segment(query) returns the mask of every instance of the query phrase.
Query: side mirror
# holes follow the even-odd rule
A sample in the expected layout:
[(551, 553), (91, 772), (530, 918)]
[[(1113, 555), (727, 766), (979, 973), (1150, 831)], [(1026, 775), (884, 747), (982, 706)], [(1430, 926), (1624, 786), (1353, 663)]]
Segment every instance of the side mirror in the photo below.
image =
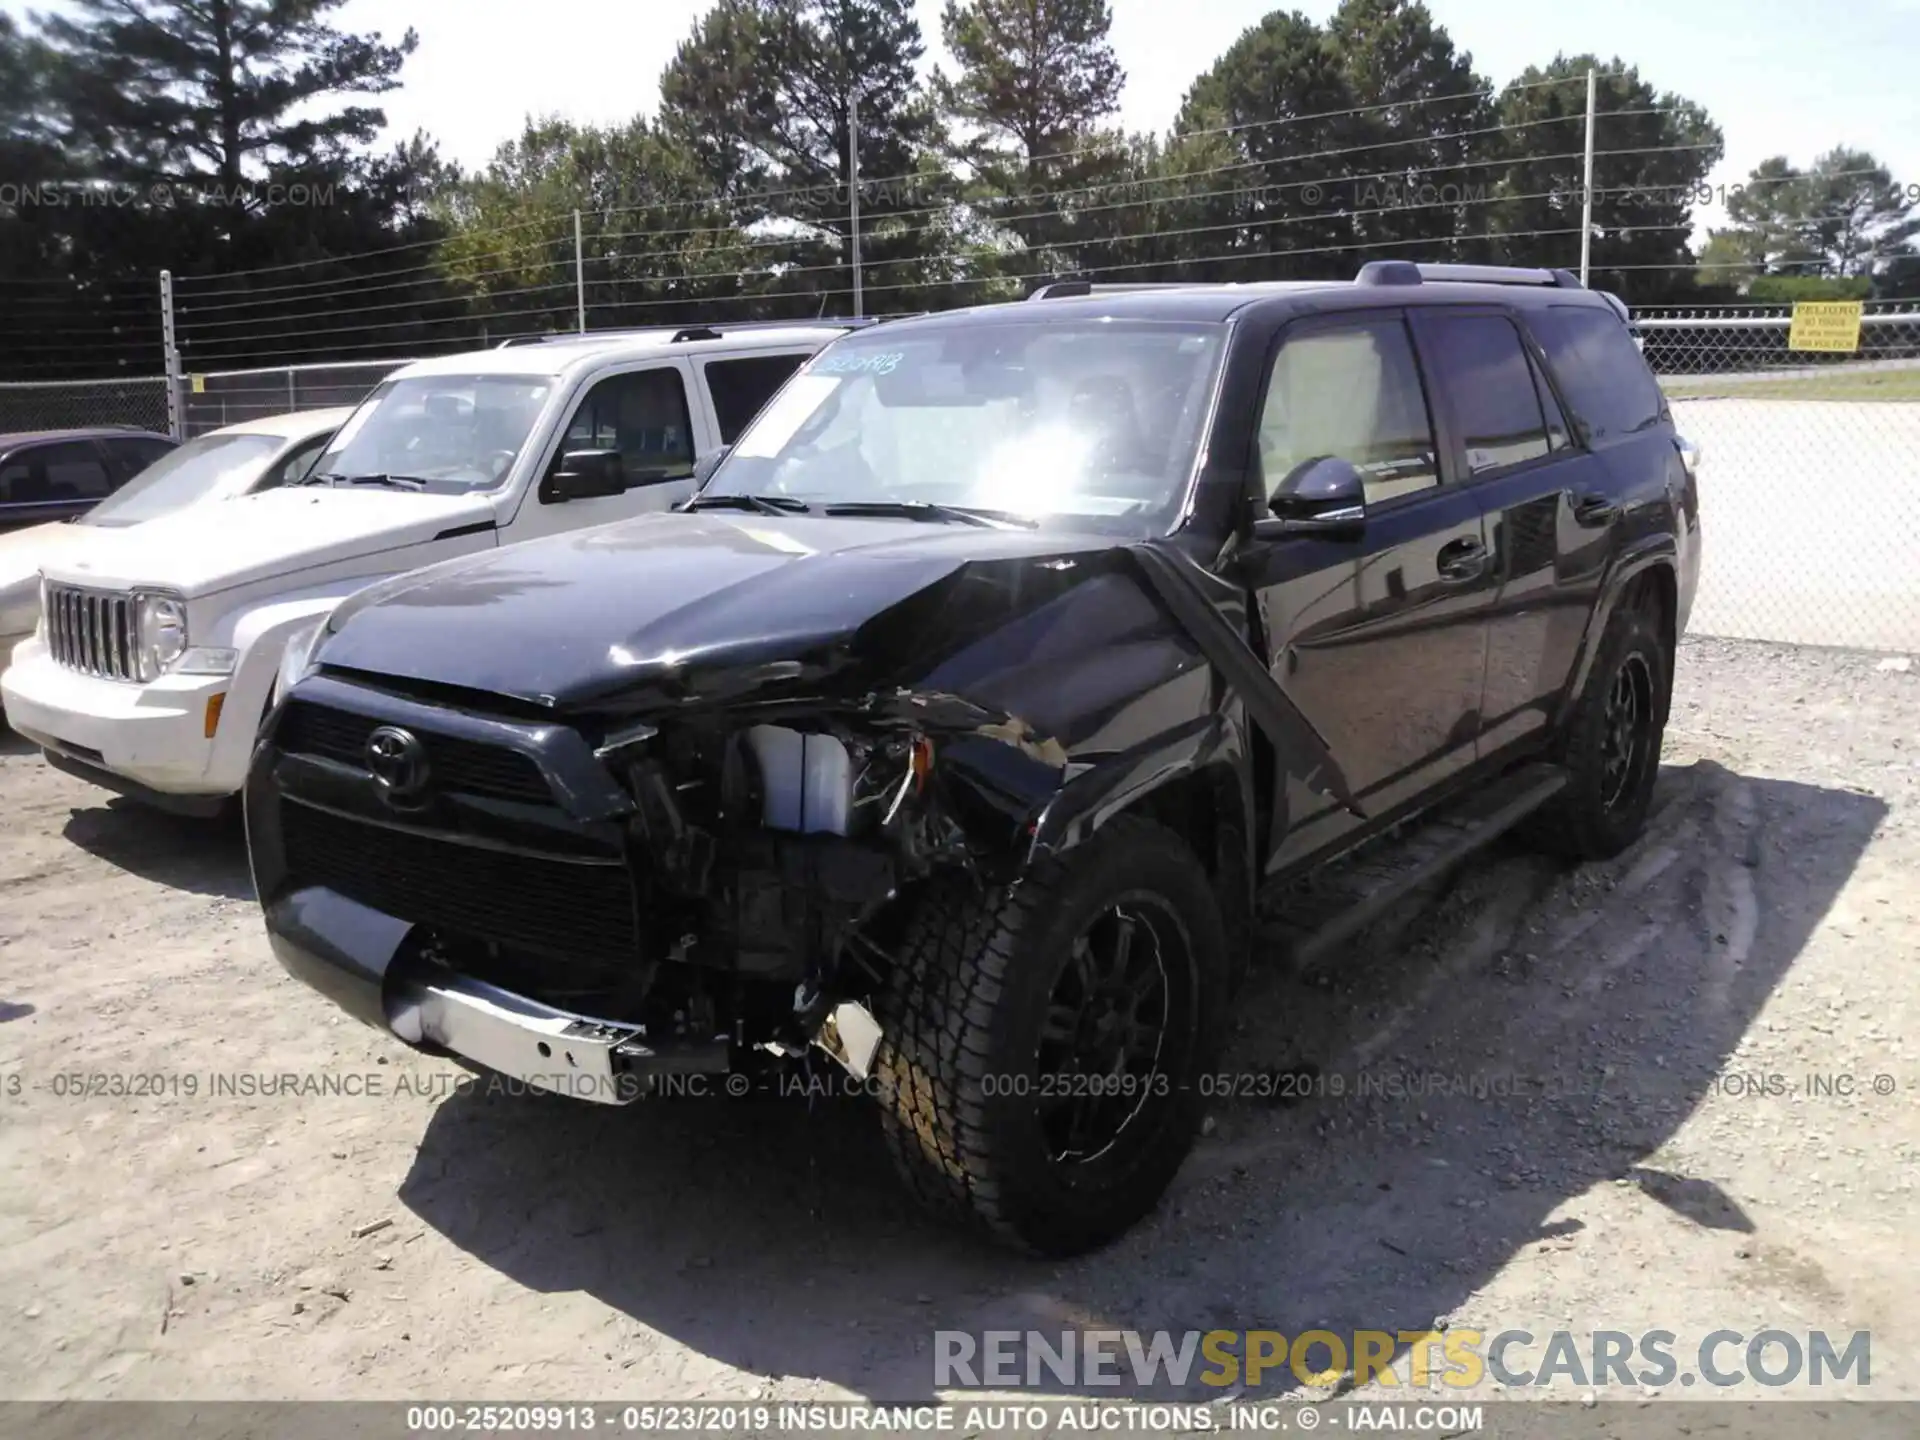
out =
[(732, 449), (732, 445), (724, 445), (696, 459), (693, 471), (693, 478), (697, 487), (703, 487), (727, 457)]
[(1356, 538), (1363, 533), (1365, 520), (1365, 488), (1363, 475), (1350, 461), (1336, 456), (1322, 456), (1302, 462), (1284, 477), (1267, 503), (1271, 516), (1255, 520), (1253, 530), (1257, 538), (1270, 539), (1313, 534), (1334, 539)]
[(623, 494), (627, 487), (622, 458), (618, 451), (595, 449), (565, 452), (555, 461), (541, 487), (541, 499), (553, 503)]

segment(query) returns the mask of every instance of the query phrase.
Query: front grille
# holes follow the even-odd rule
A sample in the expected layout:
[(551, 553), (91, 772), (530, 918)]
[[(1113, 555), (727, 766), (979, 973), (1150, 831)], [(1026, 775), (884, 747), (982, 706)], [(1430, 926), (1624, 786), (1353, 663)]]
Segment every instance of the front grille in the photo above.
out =
[(46, 588), (46, 623), (48, 646), (57, 664), (82, 673), (120, 680), (136, 680), (137, 637), (134, 600), (131, 595), (97, 592), (50, 582)]
[(367, 824), (287, 799), (281, 806), (284, 853), (290, 885), (319, 885), (397, 918), (445, 932), (554, 958), (625, 967), (638, 955), (633, 884), (623, 862), (589, 862), (498, 851), (443, 838)]
[[(437, 789), (525, 803), (552, 804), (550, 786), (534, 760), (519, 752), (457, 737), (416, 731), (426, 752), (431, 786)], [(382, 721), (354, 713), (295, 699), (289, 702), (276, 735), (276, 744), (287, 753), (318, 756), (365, 769), (367, 738)]]

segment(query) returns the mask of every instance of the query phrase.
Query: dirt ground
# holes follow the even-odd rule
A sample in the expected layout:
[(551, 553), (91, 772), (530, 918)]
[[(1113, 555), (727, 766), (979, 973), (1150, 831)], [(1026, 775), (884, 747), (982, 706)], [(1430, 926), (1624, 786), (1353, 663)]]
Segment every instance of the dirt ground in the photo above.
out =
[[(1245, 1004), (1230, 1069), (1310, 1077), (1304, 1102), (1223, 1104), (1159, 1214), (1108, 1252), (1061, 1266), (1018, 1260), (940, 1231), (906, 1209), (862, 1103), (781, 1096), (646, 1103), (626, 1110), (454, 1089), (456, 1069), (406, 1052), (283, 976), (265, 945), (237, 833), (145, 814), (53, 772), (7, 735), (0, 794), (0, 1395), (15, 1398), (928, 1398), (934, 1329), (1209, 1328), (1559, 1329), (1871, 1331), (1874, 1397), (1920, 1397), (1920, 830), (1920, 673), (1879, 669), (1875, 657), (1693, 640), (1685, 644), (1652, 832), (1617, 863), (1570, 872), (1509, 846), (1470, 864), (1432, 899), (1305, 976), (1262, 970)], [(282, 1075), (359, 1093), (266, 1093)], [(106, 1093), (64, 1094), (91, 1075)]]

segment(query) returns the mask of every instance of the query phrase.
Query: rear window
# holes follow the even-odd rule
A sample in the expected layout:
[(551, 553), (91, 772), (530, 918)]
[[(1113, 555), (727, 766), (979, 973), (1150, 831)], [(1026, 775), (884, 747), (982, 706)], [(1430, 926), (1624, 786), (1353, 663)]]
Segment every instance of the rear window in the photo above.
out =
[(1551, 306), (1530, 315), (1531, 325), (1572, 408), (1596, 440), (1637, 432), (1661, 420), (1664, 408), (1662, 393), (1623, 323), (1610, 311), (1595, 307)]

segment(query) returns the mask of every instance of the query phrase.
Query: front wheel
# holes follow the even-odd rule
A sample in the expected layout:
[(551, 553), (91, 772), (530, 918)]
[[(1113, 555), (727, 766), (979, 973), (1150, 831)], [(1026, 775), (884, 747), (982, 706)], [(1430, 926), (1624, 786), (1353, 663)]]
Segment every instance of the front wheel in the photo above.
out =
[(1152, 1210), (1196, 1139), (1201, 1114), (1201, 1079), (1217, 1041), (1228, 976), (1221, 917), (1207, 873), (1179, 838), (1156, 824), (1121, 816), (1063, 859), (1045, 861), (1007, 891), (985, 896), (960, 880), (935, 882), (918, 902), (881, 1004), (884, 1035), (877, 1064), (887, 1141), (905, 1182), (930, 1209), (971, 1221), (1018, 1248), (1059, 1257), (1098, 1248)]

